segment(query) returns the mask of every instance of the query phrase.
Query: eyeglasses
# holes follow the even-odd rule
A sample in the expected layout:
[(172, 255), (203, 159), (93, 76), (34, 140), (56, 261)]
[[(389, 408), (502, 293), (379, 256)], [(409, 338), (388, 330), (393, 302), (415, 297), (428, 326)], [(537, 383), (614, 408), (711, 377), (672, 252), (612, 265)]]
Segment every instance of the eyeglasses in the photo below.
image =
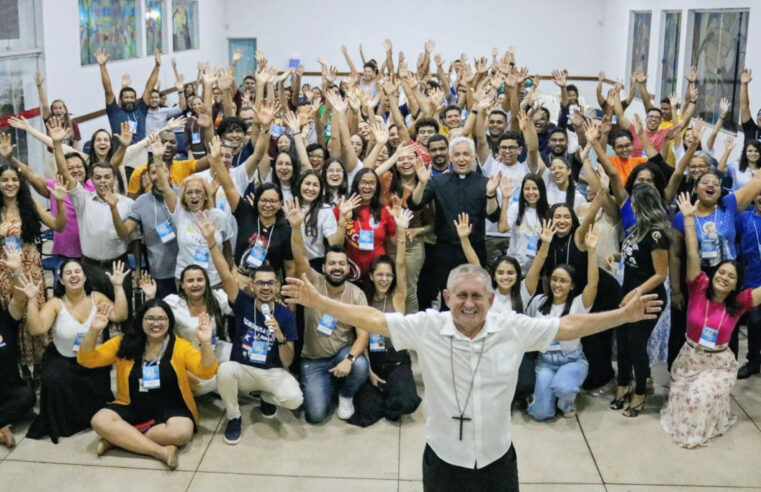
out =
[(510, 152), (515, 151), (520, 147), (518, 146), (500, 146), (499, 149), (501, 151), (505, 151)]
[(263, 281), (259, 280), (254, 282), (254, 284), (258, 287), (271, 287), (275, 286), (276, 282), (276, 280)]
[(168, 317), (166, 316), (160, 316), (156, 317), (150, 316), (145, 316), (144, 318), (144, 322), (151, 323), (161, 323), (168, 322)]
[(367, 181), (359, 181), (358, 185), (361, 187), (375, 187), (377, 183), (376, 182), (376, 181), (371, 182)]
[(268, 199), (260, 199), (259, 202), (261, 204), (272, 205), (276, 205), (280, 203), (280, 200)]

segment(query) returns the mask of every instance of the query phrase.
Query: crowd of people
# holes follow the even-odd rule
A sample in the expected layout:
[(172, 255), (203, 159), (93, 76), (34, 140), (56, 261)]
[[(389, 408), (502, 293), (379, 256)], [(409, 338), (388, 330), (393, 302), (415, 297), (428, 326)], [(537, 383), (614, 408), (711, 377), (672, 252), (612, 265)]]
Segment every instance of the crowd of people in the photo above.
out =
[[(753, 121), (748, 96), (751, 69), (741, 72), (742, 153), (739, 162), (729, 160), (736, 141), (729, 136), (720, 155), (713, 148), (730, 102), (716, 100), (716, 122), (691, 118), (700, 94), (693, 69), (687, 72), (684, 101), (675, 94), (654, 102), (642, 69), (632, 73), (628, 98), (600, 73), (596, 106), (584, 106), (566, 70), (556, 70), (542, 88), (553, 83), (560, 90), (558, 115), (546, 109), (539, 78), (517, 64), (514, 49), (469, 61), (465, 55), (447, 64), (429, 40), (415, 64), (386, 42), (384, 60), (364, 59), (358, 70), (344, 46), (347, 77), (321, 59), (321, 83), (302, 83), (303, 67), (279, 71), (257, 51), (257, 70), (235, 84), (235, 64), (216, 68), (204, 61), (191, 82), (174, 68), (179, 104), (169, 107), (156, 85), (163, 58), (160, 52), (140, 96), (126, 76), (116, 97), (109, 74), (107, 52), (97, 51), (109, 125), (85, 140), (61, 99), (48, 104), (42, 76), (36, 75), (46, 131), (40, 132), (20, 116), (9, 123), (47, 146), (47, 167), (18, 161), (10, 133), (0, 133), (0, 234), (4, 239), (0, 270), (0, 444), (14, 445), (9, 425), (29, 414), (39, 393), (39, 410), (27, 435), (57, 441), (91, 426), (100, 437), (98, 455), (115, 446), (177, 466), (177, 449), (191, 440), (199, 420), (195, 397), (216, 392), (226, 411), (225, 443), (238, 444), (243, 434), (239, 397), (255, 393), (265, 418), (276, 418), (278, 408), (302, 411), (307, 423), (322, 424), (334, 409), (338, 418), (361, 427), (414, 412), (420, 403), (409, 350), (416, 353), (424, 380), (429, 417), (423, 476), (427, 488), (452, 487), (460, 480), (511, 480), (510, 411), (524, 411), (537, 420), (575, 416), (579, 391), (610, 399), (610, 408), (631, 419), (648, 410), (647, 397), (653, 390), (651, 365), (665, 361), (670, 369), (669, 395), (660, 423), (680, 447), (704, 446), (734, 423), (729, 394), (736, 381), (761, 371), (761, 173), (761, 114)], [(38, 246), (43, 228), (53, 229), (54, 286), (49, 296)], [(747, 363), (738, 363), (738, 324), (748, 325)], [(638, 93), (646, 113), (626, 109)], [(49, 210), (33, 197), (31, 190), (50, 200)], [(109, 376), (115, 364), (116, 396)]]

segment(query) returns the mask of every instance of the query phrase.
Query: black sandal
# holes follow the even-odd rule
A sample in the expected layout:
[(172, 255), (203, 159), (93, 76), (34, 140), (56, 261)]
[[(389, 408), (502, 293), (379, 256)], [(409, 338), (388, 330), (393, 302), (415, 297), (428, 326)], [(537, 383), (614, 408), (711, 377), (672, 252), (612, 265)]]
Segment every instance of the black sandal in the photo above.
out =
[(628, 390), (621, 398), (617, 398), (611, 401), (609, 408), (613, 410), (620, 410), (624, 409), (625, 404), (630, 401), (632, 393)]
[(632, 418), (637, 417), (640, 413), (644, 411), (645, 404), (647, 399), (647, 395), (643, 395), (644, 397), (641, 403), (634, 407), (630, 405), (621, 413), (626, 417)]

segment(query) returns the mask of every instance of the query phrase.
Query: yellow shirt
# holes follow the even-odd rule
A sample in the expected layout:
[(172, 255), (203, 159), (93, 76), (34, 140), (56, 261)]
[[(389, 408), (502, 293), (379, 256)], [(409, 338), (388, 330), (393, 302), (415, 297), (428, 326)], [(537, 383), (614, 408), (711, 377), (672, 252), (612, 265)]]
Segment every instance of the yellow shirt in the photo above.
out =
[[(184, 179), (194, 173), (196, 169), (196, 159), (188, 159), (190, 160), (173, 161), (169, 173), (170, 183), (179, 186)], [(143, 164), (134, 170), (130, 178), (128, 186), (128, 192), (134, 194), (140, 193), (141, 187), (141, 176), (147, 169), (147, 164)], [(152, 188), (149, 183), (143, 191), (148, 191)]]
[[(666, 143), (668, 146), (668, 152), (666, 156), (665, 160), (670, 166), (674, 167), (676, 163), (674, 154), (673, 149), (672, 141)], [(672, 118), (671, 121), (662, 120), (659, 125), (658, 130), (667, 129), (672, 127), (675, 123)], [(677, 115), (677, 121), (682, 121), (682, 115)], [(686, 131), (684, 128), (681, 133), (681, 137), (683, 138)]]

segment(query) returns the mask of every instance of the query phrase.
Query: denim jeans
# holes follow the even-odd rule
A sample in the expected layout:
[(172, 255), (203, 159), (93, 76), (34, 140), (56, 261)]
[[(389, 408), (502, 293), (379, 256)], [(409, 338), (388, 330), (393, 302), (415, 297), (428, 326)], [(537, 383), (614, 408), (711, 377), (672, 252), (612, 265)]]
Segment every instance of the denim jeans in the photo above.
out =
[[(313, 359), (302, 358), (301, 363), (301, 383), (304, 400), (305, 415), (307, 422), (316, 424), (322, 422), (327, 418), (333, 394), (333, 383), (336, 378), (328, 371), (341, 362), (350, 351), (351, 346), (346, 346), (332, 357)], [(338, 395), (344, 397), (353, 397), (368, 376), (368, 362), (364, 355), (360, 355), (354, 362), (350, 372), (343, 380), (343, 384)]]
[(528, 406), (528, 413), (537, 420), (544, 420), (553, 417), (556, 412), (556, 405), (563, 413), (573, 409), (576, 396), (588, 373), (588, 364), (580, 347), (573, 351), (565, 353), (561, 350), (554, 350), (539, 354), (536, 364), (536, 381), (534, 393), (534, 401)]

